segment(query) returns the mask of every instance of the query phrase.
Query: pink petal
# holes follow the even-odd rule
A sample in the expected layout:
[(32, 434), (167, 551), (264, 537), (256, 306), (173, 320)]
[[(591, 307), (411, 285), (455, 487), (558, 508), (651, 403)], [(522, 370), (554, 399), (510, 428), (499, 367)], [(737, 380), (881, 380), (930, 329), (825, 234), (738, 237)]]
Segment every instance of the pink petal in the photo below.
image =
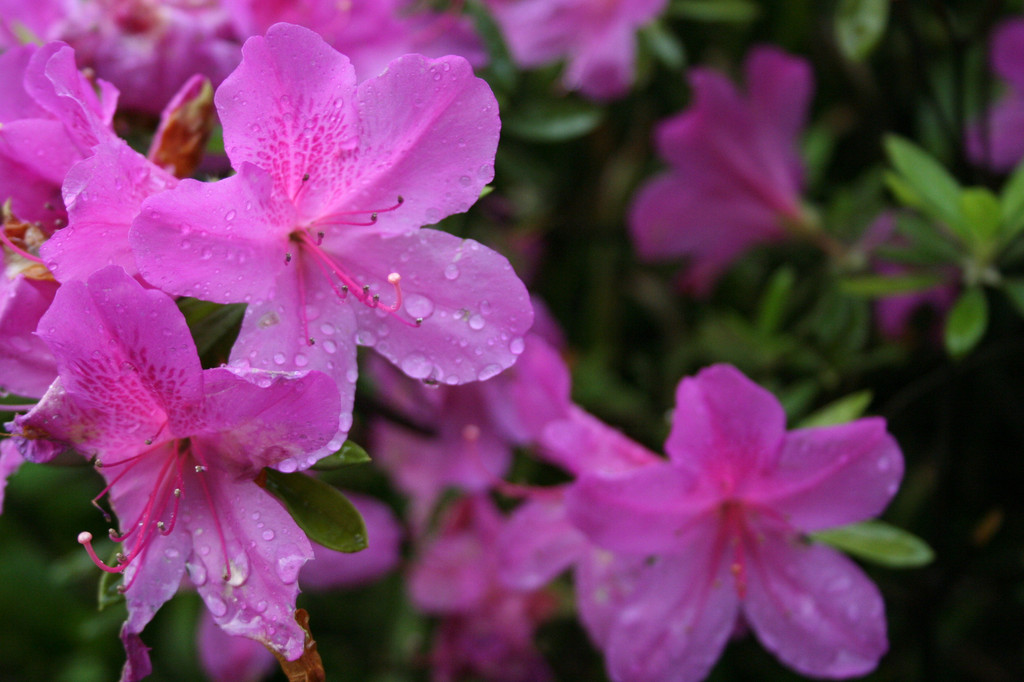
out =
[(351, 160), (346, 158), (330, 203), (331, 212), (355, 211), (364, 215), (394, 205), (399, 195), (405, 202), (396, 210), (380, 214), (372, 232), (402, 233), (436, 222), (449, 215), (466, 211), (478, 198), (483, 187), (494, 178), (493, 164), (500, 128), (497, 103), (487, 83), (474, 76), (468, 61), (454, 55), (431, 61), (416, 55), (407, 55), (391, 63), (385, 73), (361, 83), (358, 88), (359, 146)]
[(578, 475), (586, 473), (603, 473), (614, 474), (628, 471), (651, 464), (664, 463), (664, 459), (574, 405), (570, 405), (564, 418), (553, 420), (544, 425), (540, 435), (538, 453), (540, 457)]
[(57, 375), (56, 362), (48, 347), (35, 333), (40, 319), (51, 304), (58, 287), (56, 282), (30, 279), (18, 274), (12, 281), (4, 277), (0, 283), (0, 374), (3, 391), (33, 398), (41, 397)]
[[(367, 233), (347, 233), (330, 238), (323, 246), (356, 281), (370, 286), (370, 293), (380, 293), (382, 306), (395, 304), (395, 291), (386, 280), (392, 272), (399, 274), (404, 306), (396, 315), (352, 302), (360, 330), (359, 344), (370, 346), (415, 379), (430, 379), (448, 385), (488, 379), (515, 363), (534, 315), (526, 289), (504, 257), (474, 241), (429, 229), (389, 238)], [(422, 325), (415, 326), (415, 319), (422, 318)]]
[(778, 399), (730, 365), (714, 365), (701, 371), (694, 377), (684, 378), (677, 388), (673, 425), (665, 447), (667, 453), (674, 462), (697, 475), (710, 476), (713, 482), (730, 488), (774, 466), (785, 434), (785, 415)]
[(320, 371), (328, 375), (337, 385), (341, 398), (339, 408), (335, 449), (340, 446), (352, 423), (352, 407), (357, 377), (355, 323), (352, 312), (353, 302), (340, 300), (326, 285), (321, 274), (304, 265), (300, 258), (278, 275), (272, 298), (252, 303), (248, 306), (238, 338), (232, 350), (231, 365), (276, 371)]
[(194, 343), (181, 313), (164, 292), (145, 290), (119, 267), (110, 266), (92, 275), (87, 282), (73, 281), (60, 287), (50, 308), (40, 321), (39, 334), (54, 354), (66, 390), (83, 406), (93, 405), (100, 409), (95, 418), (105, 421), (105, 427), (99, 430), (93, 443), (123, 444), (131, 449), (142, 448), (144, 439), (154, 438), (167, 422), (173, 433), (184, 433), (196, 417), (194, 411), (201, 399), (201, 370)]
[(617, 474), (584, 474), (570, 487), (566, 495), (567, 516), (594, 543), (614, 552), (662, 554), (689, 551), (685, 537), (714, 522), (713, 510), (714, 496), (703, 495), (695, 489), (699, 482), (686, 469), (666, 463), (652, 464), (635, 470)]
[(204, 431), (213, 435), (195, 435), (193, 442), (206, 441), (235, 465), (236, 473), (246, 472), (253, 477), (265, 466), (273, 466), (284, 471), (308, 468), (318, 459), (317, 453), (336, 435), (340, 403), (336, 386), (330, 378), (317, 371), (300, 377), (256, 370), (241, 370), (236, 373), (226, 367), (204, 371), (205, 392)]
[(622, 610), (630, 601), (649, 569), (648, 556), (629, 554), (616, 555), (591, 545), (579, 558), (574, 571), (575, 594), (580, 621), (597, 647), (603, 650), (607, 648), (609, 638)]
[(197, 639), (197, 652), (202, 669), (213, 682), (259, 682), (269, 677), (277, 666), (276, 658), (260, 643), (249, 638), (229, 635), (219, 628), (209, 612), (203, 612), (200, 617)]
[[(275, 192), (294, 201), (302, 187), (302, 203), (310, 202), (310, 187), (335, 184), (343, 172), (346, 152), (356, 148), (359, 129), (355, 103), (355, 75), (348, 58), (331, 48), (314, 32), (302, 27), (288, 24), (274, 24), (265, 35), (248, 38), (242, 49), (243, 61), (216, 91), (215, 100), (224, 129), (225, 149), (235, 168), (247, 161), (268, 171), (273, 179)], [(316, 206), (308, 206), (307, 219), (317, 213)], [(309, 187), (303, 187), (307, 174)]]
[(0, 441), (0, 511), (2, 511), (5, 490), (8, 478), (17, 472), (24, 460), (18, 451), (14, 440), (8, 438)]
[[(186, 471), (181, 523), (192, 537), (193, 550), (187, 561), (190, 577), (217, 623), (227, 634), (247, 636), (264, 643), (290, 660), (298, 658), (304, 649), (304, 632), (294, 620), (295, 601), (299, 591), (297, 580), (301, 568), (313, 555), (309, 541), (282, 506), (266, 492), (250, 480), (238, 480), (234, 474), (212, 467), (202, 474)], [(204, 475), (211, 497), (206, 499), (199, 477)], [(231, 576), (224, 578), (229, 566)]]
[[(987, 112), (988, 121), (984, 125), (977, 121), (967, 130), (967, 146), (971, 160), (999, 171), (1010, 172), (1024, 156), (1024, 99), (1024, 95), (1015, 92), (1009, 94)], [(986, 125), (989, 141), (985, 143), (983, 133)]]
[(348, 492), (344, 494), (359, 511), (363, 518), (367, 529), (368, 547), (354, 555), (331, 550), (313, 543), (314, 560), (304, 565), (299, 580), (305, 589), (320, 590), (345, 589), (374, 581), (395, 568), (400, 560), (402, 529), (394, 514), (387, 505), (369, 496)]
[(83, 279), (107, 265), (118, 265), (134, 277), (138, 272), (128, 239), (129, 229), (143, 202), (147, 197), (174, 186), (177, 180), (151, 163), (120, 140), (105, 142), (97, 148), (95, 153), (71, 168), (64, 180), (63, 193), (69, 216), (68, 226), (58, 231), (40, 248), (40, 253), (57, 279), (63, 282), (73, 279)]
[(993, 70), (1001, 77), (1009, 82), (1019, 91), (1024, 91), (1024, 21), (1017, 19), (1012, 19), (1004, 22), (995, 30), (991, 40), (991, 54), (990, 59)]
[(751, 106), (764, 124), (778, 131), (780, 145), (794, 145), (805, 124), (814, 88), (813, 72), (807, 60), (792, 56), (772, 46), (758, 46), (751, 51), (744, 65), (747, 87)]
[(660, 558), (638, 578), (636, 589), (622, 606), (617, 620), (612, 627), (605, 647), (608, 669), (613, 680), (624, 682), (684, 682), (703, 680), (721, 654), (734, 628), (737, 618), (739, 599), (723, 561), (714, 561), (711, 552), (714, 532), (706, 534), (691, 545), (687, 554)]
[(528, 501), (514, 511), (502, 529), (498, 541), (500, 580), (511, 589), (526, 591), (538, 589), (551, 581), (581, 558), (591, 546), (585, 537), (566, 517), (565, 503), (560, 494), (555, 497), (540, 497)]
[(887, 648), (884, 602), (877, 588), (855, 564), (843, 555), (827, 547), (806, 544), (797, 538), (769, 532), (756, 545), (756, 555), (748, 565), (748, 589), (743, 612), (763, 645), (788, 666), (807, 676), (838, 678), (864, 675), (874, 669)]
[(148, 198), (132, 227), (130, 242), (140, 270), (147, 281), (167, 292), (221, 303), (259, 301), (272, 295), (275, 278), (286, 271), (286, 253), (289, 249), (287, 236), (296, 224), (293, 207), (274, 193), (271, 177), (252, 165), (243, 165), (235, 176), (213, 183), (184, 180), (174, 189)]
[(580, 42), (580, 47), (572, 56), (563, 76), (563, 81), (568, 89), (579, 90), (588, 97), (605, 100), (626, 94), (633, 80), (636, 47), (635, 27), (618, 23), (593, 32)]
[(776, 469), (765, 473), (763, 478), (753, 484), (747, 499), (758, 502), (783, 515), (793, 527), (809, 532), (869, 519), (881, 513), (897, 490), (903, 473), (903, 458), (897, 443), (887, 432), (884, 419), (870, 418), (835, 426), (797, 430), (787, 434)]
[(24, 88), (24, 74), (39, 47), (33, 44), (15, 46), (0, 53), (0, 87), (4, 93), (4, 97), (0, 99), (0, 123), (7, 124), (14, 120), (26, 118), (46, 118), (48, 114)]

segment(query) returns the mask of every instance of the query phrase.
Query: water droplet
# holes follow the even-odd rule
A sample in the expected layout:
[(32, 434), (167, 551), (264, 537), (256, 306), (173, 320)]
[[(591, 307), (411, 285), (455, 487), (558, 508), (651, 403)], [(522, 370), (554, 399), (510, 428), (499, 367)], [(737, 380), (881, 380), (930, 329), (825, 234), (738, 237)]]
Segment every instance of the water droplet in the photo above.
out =
[(204, 556), (208, 556), (209, 555), (211, 550), (209, 546), (205, 545), (199, 548), (199, 553)]
[(286, 360), (285, 354), (279, 352), (274, 354), (273, 361), (278, 365), (283, 365)]
[(404, 305), (406, 312), (412, 317), (426, 319), (432, 315), (434, 311), (434, 304), (430, 299), (424, 296), (416, 294), (406, 296)]
[(252, 518), (254, 521), (258, 521), (260, 519), (261, 515), (260, 511), (256, 511), (252, 513)]
[(174, 559), (179, 558), (180, 554), (178, 550), (174, 548), (169, 548), (165, 550), (164, 554), (167, 559)]
[(458, 278), (460, 273), (458, 268), (453, 262), (445, 267), (444, 271), (444, 275), (446, 279), (450, 280), (454, 280)]
[(485, 326), (485, 322), (482, 316), (478, 314), (474, 314), (469, 318), (468, 323), (469, 327), (474, 330), (479, 331)]
[(525, 349), (525, 344), (524, 339), (520, 337), (516, 337), (511, 340), (509, 344), (509, 349), (511, 353), (515, 355), (519, 355), (523, 353)]
[(412, 353), (404, 358), (401, 363), (401, 367), (404, 372), (412, 378), (421, 379), (429, 377), (433, 369), (433, 364), (424, 355), (417, 353)]
[(274, 539), (275, 535), (273, 531), (268, 529), (262, 532), (261, 537), (266, 541), (270, 541)]
[(354, 368), (346, 371), (345, 377), (348, 382), (353, 383), (357, 382), (358, 376), (358, 371)]
[(298, 367), (304, 367), (308, 364), (308, 360), (307, 356), (301, 353), (297, 353), (294, 358), (294, 364)]
[(291, 584), (296, 582), (299, 571), (304, 562), (303, 556), (295, 555), (287, 555), (279, 557), (276, 563), (276, 571), (279, 578), (284, 584)]
[(214, 595), (204, 595), (204, 600), (211, 613), (216, 617), (222, 617), (227, 611), (227, 605), (221, 598)]
[(471, 184), (472, 180), (469, 176), (464, 175), (459, 178), (459, 183), (464, 186), (468, 186)]
[(367, 330), (361, 330), (357, 332), (355, 340), (358, 345), (369, 347), (375, 346), (376, 338), (373, 333)]
[(323, 349), (326, 353), (331, 354), (335, 353), (337, 349), (336, 343), (330, 340), (325, 340), (322, 344)]
[(335, 326), (329, 323), (325, 323), (320, 326), (321, 332), (326, 335), (330, 335), (335, 334), (336, 330)]
[(488, 300), (483, 300), (480, 304), (480, 310), (483, 315), (489, 315), (492, 311), (492, 307)]
[(284, 473), (291, 473), (296, 471), (297, 467), (296, 463), (292, 459), (287, 459), (280, 462), (277, 466), (278, 470)]
[(477, 377), (479, 381), (484, 381), (493, 377), (502, 371), (501, 365), (496, 364), (489, 364), (480, 370)]
[(264, 613), (268, 607), (268, 603), (265, 601), (260, 601), (255, 604), (254, 609), (257, 613)]
[(231, 221), (236, 217), (237, 213), (234, 209), (228, 211), (225, 215), (225, 220), (230, 221)]
[(187, 568), (191, 581), (198, 587), (200, 587), (206, 583), (208, 578), (206, 569), (202, 562), (187, 562)]

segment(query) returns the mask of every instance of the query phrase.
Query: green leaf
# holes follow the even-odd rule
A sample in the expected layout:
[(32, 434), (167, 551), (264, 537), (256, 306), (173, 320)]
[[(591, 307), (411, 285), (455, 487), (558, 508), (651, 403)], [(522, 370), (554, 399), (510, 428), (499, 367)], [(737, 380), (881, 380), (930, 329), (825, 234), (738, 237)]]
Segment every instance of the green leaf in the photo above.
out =
[(843, 397), (825, 406), (806, 417), (796, 426), (800, 428), (806, 428), (828, 426), (847, 423), (859, 418), (863, 415), (873, 397), (871, 390), (862, 390)]
[(940, 163), (919, 147), (906, 139), (890, 134), (885, 140), (885, 146), (891, 162), (908, 189), (912, 190), (917, 199), (912, 205), (942, 222), (965, 240), (969, 239), (960, 205), (961, 187)]
[(300, 472), (284, 473), (266, 467), (257, 482), (282, 502), (289, 513), (310, 539), (330, 549), (347, 553), (358, 552), (367, 547), (367, 535), (363, 518), (353, 505), (341, 492), (324, 482)]
[(663, 23), (655, 21), (641, 29), (639, 37), (645, 46), (669, 69), (680, 70), (686, 66), (686, 55), (684, 46), (673, 32), (667, 30)]
[(786, 304), (792, 292), (796, 279), (795, 274), (791, 268), (783, 267), (776, 271), (772, 278), (762, 299), (756, 324), (758, 331), (763, 334), (772, 334), (778, 331), (786, 309)]
[(998, 235), (1002, 222), (1002, 212), (999, 200), (990, 190), (980, 187), (971, 187), (963, 190), (960, 197), (961, 210), (967, 227), (973, 238), (973, 244), (986, 245), (993, 243)]
[(673, 0), (669, 7), (668, 12), (675, 16), (696, 21), (711, 22), (749, 22), (759, 17), (760, 9), (757, 3), (750, 0)]
[[(98, 584), (97, 601), (98, 611), (103, 611), (107, 608), (125, 600), (124, 594), (120, 590), (122, 583), (123, 574), (103, 571)], [(113, 566), (117, 564), (117, 555), (121, 550), (118, 545), (107, 560), (108, 565)]]
[(604, 115), (604, 109), (594, 104), (580, 99), (565, 98), (526, 102), (503, 117), (503, 128), (513, 135), (533, 142), (557, 142), (570, 140), (588, 134), (600, 124)]
[(876, 46), (885, 32), (888, 23), (890, 0), (841, 0), (837, 8), (835, 18), (835, 36), (841, 52), (850, 60), (861, 61), (867, 58)]
[(1011, 238), (1024, 229), (1024, 162), (1022, 162), (1013, 172), (1004, 186), (1001, 196), (1001, 215), (1003, 227), (1004, 237)]
[(839, 282), (840, 289), (846, 294), (865, 297), (880, 298), (925, 290), (936, 286), (942, 282), (942, 278), (938, 275), (928, 274), (909, 274), (892, 276), (876, 275), (861, 275), (842, 278)]
[(934, 560), (934, 552), (923, 540), (908, 532), (880, 521), (873, 520), (818, 532), (811, 535), (813, 539), (844, 551), (861, 559), (893, 568), (914, 568), (926, 565)]
[(1018, 314), (1024, 317), (1024, 279), (1005, 279), (1001, 284), (1001, 288), (1007, 296), (1014, 307)]
[(371, 459), (367, 452), (361, 446), (350, 440), (346, 440), (338, 451), (319, 460), (312, 468), (319, 471), (328, 471), (355, 464), (370, 462)]
[(984, 334), (988, 323), (988, 306), (984, 291), (979, 287), (972, 287), (963, 293), (955, 303), (947, 319), (945, 330), (945, 345), (949, 354), (955, 358), (959, 358), (967, 354), (980, 340)]

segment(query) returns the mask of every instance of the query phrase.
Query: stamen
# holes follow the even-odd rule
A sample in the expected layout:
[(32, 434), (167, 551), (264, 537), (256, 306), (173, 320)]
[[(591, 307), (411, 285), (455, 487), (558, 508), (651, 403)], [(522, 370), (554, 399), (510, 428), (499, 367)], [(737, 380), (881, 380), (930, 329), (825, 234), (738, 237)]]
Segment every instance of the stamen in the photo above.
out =
[(0, 239), (6, 247), (27, 260), (40, 264), (45, 265), (44, 261), (37, 256), (31, 254), (13, 243), (6, 233), (6, 231), (0, 226)]
[[(225, 568), (226, 580), (230, 580), (231, 570), (227, 542), (217, 514), (216, 508), (205, 477), (199, 476), (199, 480), (210, 511), (211, 518), (213, 521), (220, 541), (222, 546)], [(202, 455), (193, 443), (191, 447), (192, 454), (202, 462)], [(203, 468), (205, 469), (205, 464), (202, 464)]]
[[(404, 198), (399, 195), (394, 205), (380, 209), (369, 211), (344, 211), (326, 215), (314, 222), (313, 226), (326, 226), (337, 225), (360, 226), (370, 226), (376, 223), (379, 214), (395, 211), (404, 203)], [(342, 220), (347, 216), (354, 216), (365, 215), (369, 213), (369, 222), (353, 222), (346, 220)]]
[(101, 569), (109, 573), (121, 573), (125, 568), (121, 565), (114, 567), (109, 566), (99, 559), (92, 546), (93, 537), (91, 533), (84, 531), (78, 534), (77, 541), (84, 546), (92, 561)]

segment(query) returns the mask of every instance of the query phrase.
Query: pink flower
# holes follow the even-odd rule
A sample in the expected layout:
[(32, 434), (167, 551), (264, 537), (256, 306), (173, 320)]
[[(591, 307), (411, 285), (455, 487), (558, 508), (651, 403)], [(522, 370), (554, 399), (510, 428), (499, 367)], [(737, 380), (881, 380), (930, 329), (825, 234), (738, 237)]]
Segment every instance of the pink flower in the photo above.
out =
[(785, 416), (777, 399), (731, 367), (718, 364), (679, 384), (673, 427), (666, 445), (669, 461), (615, 474), (586, 474), (568, 492), (569, 517), (594, 542), (620, 556), (654, 557), (644, 566), (613, 568), (624, 594), (616, 614), (601, 616), (603, 645), (613, 680), (698, 680), (709, 672), (741, 617), (767, 648), (797, 672), (814, 677), (846, 677), (865, 674), (874, 668), (887, 647), (883, 599), (875, 586), (855, 564), (834, 549), (807, 542), (806, 533), (868, 519), (880, 513), (898, 488), (903, 469), (902, 454), (880, 418), (863, 419), (844, 425), (785, 432)]
[(413, 526), (418, 527), (426, 521), (434, 504), (446, 489), (453, 488), (474, 493), (488, 490), (507, 473), (515, 447), (538, 441), (547, 422), (563, 417), (569, 408), (569, 374), (557, 351), (531, 332), (526, 336), (516, 365), (493, 379), (463, 386), (426, 387), (399, 374), (390, 366), (372, 366), (378, 392), (389, 406), (415, 424), (434, 429), (434, 434), (418, 433), (412, 429), (381, 419), (373, 426), (374, 459), (388, 470), (401, 490), (410, 495)]
[(986, 121), (973, 124), (967, 132), (967, 152), (974, 162), (1001, 171), (1008, 171), (1018, 164), (1024, 155), (1024, 19), (1017, 18), (1005, 22), (997, 28), (992, 37), (990, 60), (992, 70), (1009, 84), (1009, 93), (985, 115)]
[(313, 555), (308, 540), (281, 505), (252, 480), (267, 465), (290, 471), (328, 441), (335, 431), (339, 396), (328, 378), (318, 373), (301, 376), (251, 371), (242, 375), (223, 368), (202, 370), (189, 330), (173, 301), (162, 292), (145, 290), (118, 267), (108, 267), (84, 281), (64, 283), (41, 321), (38, 332), (56, 357), (60, 377), (32, 411), (15, 419), (14, 432), (23, 457), (39, 462), (53, 455), (55, 443), (70, 446), (93, 459), (109, 485), (97, 499), (107, 494), (122, 524), (110, 537), (123, 545), (114, 566), (105, 565), (92, 551), (90, 532), (78, 536), (96, 563), (107, 572), (123, 573), (129, 615), (121, 634), (129, 657), (122, 679), (139, 679), (150, 672), (149, 656), (138, 635), (163, 603), (174, 594), (186, 570), (218, 624), (227, 632), (259, 640), (292, 660), (303, 652), (304, 633), (293, 618), (299, 569)]
[[(399, 560), (402, 530), (388, 506), (372, 498), (360, 494), (345, 492), (346, 496), (359, 511), (365, 522), (369, 544), (367, 548), (355, 554), (337, 552), (312, 543), (314, 559), (303, 566), (299, 578), (305, 590), (322, 591), (354, 587), (377, 579), (394, 568)], [(207, 611), (201, 617), (197, 638), (199, 660), (206, 674), (215, 682), (252, 682), (266, 678), (277, 667), (276, 660), (266, 648), (252, 639), (229, 635), (216, 626), (213, 617)]]
[(288, 0), (225, 0), (232, 22), (241, 37), (264, 34), (276, 22), (286, 22), (296, 24), (315, 30), (325, 41), (350, 59), (359, 81), (380, 74), (391, 61), (405, 54), (416, 53), (435, 58), (453, 54), (463, 56), (475, 66), (486, 64), (487, 56), (468, 19), (449, 12), (436, 13), (411, 0), (380, 0), (340, 3), (335, 0), (309, 0), (299, 3)]
[(334, 378), (343, 394), (338, 436), (349, 430), (356, 369), (355, 345), (371, 346), (413, 378), (449, 384), (488, 379), (513, 363), (533, 316), (526, 290), (504, 258), (474, 241), (419, 227), (468, 208), (491, 179), (499, 125), (496, 103), (486, 83), (474, 77), (466, 61), (455, 56), (432, 61), (413, 55), (394, 61), (383, 75), (358, 85), (349, 62), (306, 28), (278, 23), (264, 36), (246, 41), (242, 63), (217, 91), (215, 99), (224, 128), (225, 146), (238, 175), (212, 184), (183, 180), (176, 188), (147, 199), (132, 229), (131, 244), (144, 279), (168, 292), (220, 302), (249, 302), (231, 361), (271, 370), (322, 370)]
[(652, 261), (687, 257), (690, 262), (685, 284), (700, 293), (708, 290), (726, 266), (755, 244), (785, 239), (788, 224), (799, 225), (804, 221), (801, 199), (802, 180), (796, 142), (805, 118), (813, 86), (809, 63), (770, 47), (761, 47), (752, 51), (745, 64), (748, 95), (744, 98), (724, 76), (706, 69), (692, 69), (690, 75), (695, 101), (689, 109), (661, 124), (656, 137), (659, 151), (671, 169), (642, 188), (634, 201), (629, 218), (630, 233), (641, 257)]
[(570, 90), (579, 90), (589, 97), (597, 99), (611, 99), (626, 94), (634, 78), (636, 50), (635, 33), (640, 27), (654, 19), (666, 6), (668, 0), (489, 0), (488, 4), (502, 29), (510, 50), (515, 60), (525, 67), (538, 67), (563, 59), (568, 60), (562, 83)]
[(97, 81), (95, 87), (78, 71), (73, 50), (63, 43), (51, 43), (41, 47), (28, 45), (11, 49), (0, 55), (0, 89), (4, 94), (0, 101), (0, 205), (10, 199), (12, 212), (18, 219), (39, 225), (47, 235), (67, 221), (59, 188), (72, 165), (91, 154), (93, 148), (102, 142), (117, 139), (111, 129), (111, 123), (118, 96), (117, 90), (107, 82)]
[(418, 609), (442, 617), (431, 658), (434, 665), (432, 680), (446, 682), (470, 676), (496, 682), (540, 682), (551, 679), (551, 673), (532, 643), (534, 628), (551, 613), (554, 606), (551, 596), (539, 591), (510, 589), (497, 578), (500, 568), (495, 545), (503, 522), (498, 510), (485, 496), (477, 495), (457, 500), (443, 518), (438, 534), (418, 555), (409, 579), (410, 596)]

